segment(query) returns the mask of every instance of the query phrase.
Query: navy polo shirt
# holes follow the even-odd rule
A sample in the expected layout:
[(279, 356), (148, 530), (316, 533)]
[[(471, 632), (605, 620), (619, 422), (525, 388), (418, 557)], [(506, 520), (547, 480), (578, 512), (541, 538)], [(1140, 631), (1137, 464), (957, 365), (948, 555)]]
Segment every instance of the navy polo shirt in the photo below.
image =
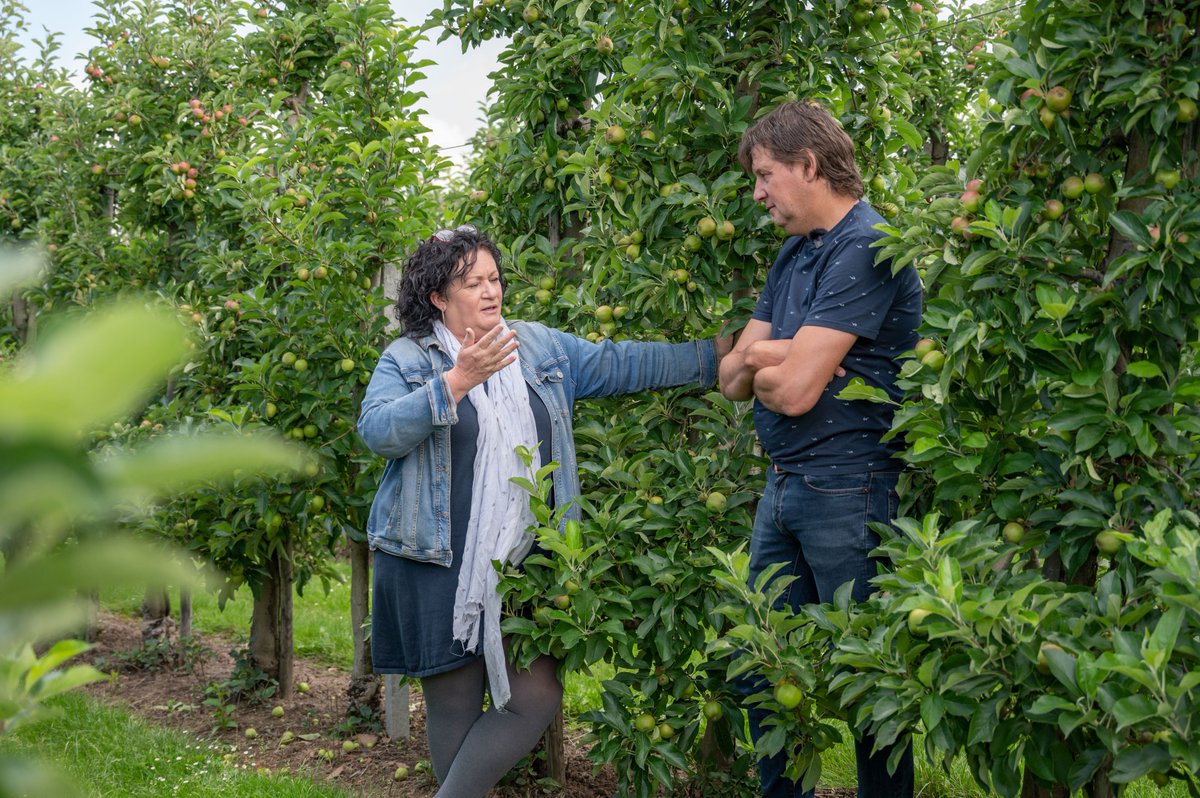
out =
[(765, 451), (779, 468), (790, 472), (818, 475), (899, 469), (903, 464), (892, 456), (903, 447), (899, 441), (883, 443), (880, 438), (891, 428), (893, 406), (861, 401), (845, 401), (835, 397), (853, 377), (862, 378), (868, 385), (883, 388), (898, 402), (903, 394), (894, 384), (900, 367), (898, 356), (915, 346), (922, 312), (922, 286), (914, 268), (909, 266), (892, 276), (890, 261), (875, 264), (877, 250), (870, 245), (885, 235), (872, 228), (884, 219), (860, 200), (831, 231), (788, 238), (770, 272), (752, 318), (770, 323), (772, 339), (791, 339), (802, 326), (825, 327), (851, 333), (858, 337), (841, 365), (847, 373), (828, 384), (813, 408), (802, 416), (788, 416), (772, 412), (755, 399), (753, 420)]

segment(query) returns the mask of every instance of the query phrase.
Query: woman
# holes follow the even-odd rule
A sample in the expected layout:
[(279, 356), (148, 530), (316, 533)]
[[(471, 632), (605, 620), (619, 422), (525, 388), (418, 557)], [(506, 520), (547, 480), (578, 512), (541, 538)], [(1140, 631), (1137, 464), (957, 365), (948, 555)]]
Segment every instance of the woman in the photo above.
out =
[[(439, 232), (418, 247), (404, 267), (396, 308), (404, 334), (384, 351), (366, 392), (357, 429), (369, 447), (388, 461), (369, 516), (368, 535), (374, 555), (372, 646), (375, 671), (419, 677), (426, 704), (429, 747), (441, 798), (482, 796), (522, 757), (531, 751), (559, 708), (562, 692), (553, 658), (541, 656), (528, 671), (517, 672), (505, 659), (493, 559), (519, 564), (531, 544), (528, 495), (510, 480), (553, 460), (560, 465), (551, 478), (556, 503), (572, 503), (580, 491), (570, 417), (575, 399), (692, 383), (713, 384), (719, 359), (713, 340), (681, 344), (631, 342), (595, 344), (537, 323), (505, 322), (500, 315), (505, 283), (498, 247), (470, 225)], [(531, 467), (513, 453), (519, 443), (536, 453)], [(483, 712), (485, 678), (491, 695), (491, 708)]]

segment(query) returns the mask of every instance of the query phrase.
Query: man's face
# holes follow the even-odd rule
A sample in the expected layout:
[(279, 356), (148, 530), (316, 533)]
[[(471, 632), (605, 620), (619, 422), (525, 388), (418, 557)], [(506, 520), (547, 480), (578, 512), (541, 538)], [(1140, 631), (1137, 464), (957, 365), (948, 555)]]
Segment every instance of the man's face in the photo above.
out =
[(752, 152), (752, 162), (755, 179), (753, 199), (763, 204), (775, 223), (791, 235), (806, 235), (812, 227), (811, 208), (816, 179), (810, 156), (793, 164), (788, 164), (775, 159), (769, 151), (762, 147), (755, 147)]

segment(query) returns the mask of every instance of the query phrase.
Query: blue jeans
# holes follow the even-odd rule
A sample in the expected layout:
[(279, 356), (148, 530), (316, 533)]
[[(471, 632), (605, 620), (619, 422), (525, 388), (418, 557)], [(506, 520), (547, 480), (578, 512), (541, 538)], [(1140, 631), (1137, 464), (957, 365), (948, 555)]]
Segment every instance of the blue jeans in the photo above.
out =
[[(796, 577), (779, 601), (794, 610), (807, 603), (831, 602), (838, 587), (852, 579), (854, 601), (864, 601), (873, 591), (868, 581), (877, 574), (877, 561), (868, 555), (881, 541), (869, 525), (874, 522), (890, 523), (897, 511), (896, 485), (899, 473), (880, 472), (814, 476), (771, 470), (767, 473), (767, 486), (757, 510), (751, 541), (750, 580), (752, 586), (765, 568), (779, 562), (791, 563), (778, 572), (779, 577)], [(855, 741), (859, 798), (910, 798), (915, 788), (911, 744), (893, 775), (886, 772), (890, 748), (871, 756), (874, 738), (864, 733)], [(787, 758), (783, 752), (759, 762), (762, 798), (812, 798), (813, 792), (801, 793), (799, 785), (783, 776)], [(757, 741), (766, 712), (753, 707), (748, 712), (752, 737)], [(743, 684), (743, 689), (751, 693), (762, 689), (762, 684)]]

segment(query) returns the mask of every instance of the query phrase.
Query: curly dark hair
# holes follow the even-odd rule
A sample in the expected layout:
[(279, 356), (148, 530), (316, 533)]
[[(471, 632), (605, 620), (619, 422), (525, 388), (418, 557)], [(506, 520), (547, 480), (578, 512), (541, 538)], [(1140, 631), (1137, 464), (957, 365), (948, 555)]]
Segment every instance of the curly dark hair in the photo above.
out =
[(441, 318), (441, 311), (432, 303), (430, 295), (435, 292), (445, 295), (452, 282), (464, 277), (474, 265), (480, 250), (486, 250), (494, 259), (499, 271), (502, 290), (507, 288), (500, 250), (487, 235), (479, 231), (458, 229), (446, 242), (434, 236), (420, 244), (404, 264), (395, 306), (397, 318), (401, 326), (402, 334), (418, 338), (432, 333), (434, 321)]

